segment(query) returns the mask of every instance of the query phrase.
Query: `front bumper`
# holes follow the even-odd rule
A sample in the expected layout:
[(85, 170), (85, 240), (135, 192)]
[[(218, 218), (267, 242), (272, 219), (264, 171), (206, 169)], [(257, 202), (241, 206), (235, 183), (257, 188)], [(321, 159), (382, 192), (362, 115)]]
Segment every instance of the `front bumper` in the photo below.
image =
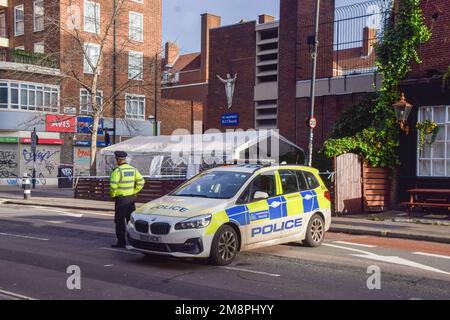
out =
[(183, 254), (196, 255), (200, 254), (204, 251), (202, 239), (200, 238), (187, 239), (184, 243), (164, 243), (145, 241), (133, 239), (128, 233), (127, 239), (130, 246), (137, 250), (142, 250), (142, 251), (158, 253), (175, 254)]
[[(145, 253), (149, 253), (179, 257), (187, 257), (202, 258), (209, 257), (213, 235), (205, 235), (205, 228), (197, 229), (175, 230), (174, 225), (181, 220), (168, 217), (158, 217), (158, 222), (164, 222), (171, 225), (169, 232), (166, 234), (153, 234), (150, 227), (147, 232), (141, 232), (137, 231), (135, 225), (129, 223), (127, 227), (127, 243), (136, 250)], [(151, 225), (153, 221), (146, 221)]]

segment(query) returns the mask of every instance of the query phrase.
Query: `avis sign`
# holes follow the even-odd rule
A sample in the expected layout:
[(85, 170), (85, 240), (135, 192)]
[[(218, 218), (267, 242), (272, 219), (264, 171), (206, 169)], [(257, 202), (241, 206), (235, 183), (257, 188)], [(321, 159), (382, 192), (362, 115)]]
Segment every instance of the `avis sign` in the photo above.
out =
[(76, 132), (77, 127), (76, 124), (76, 117), (72, 116), (64, 115), (46, 115), (46, 131), (49, 132), (67, 132), (72, 133)]

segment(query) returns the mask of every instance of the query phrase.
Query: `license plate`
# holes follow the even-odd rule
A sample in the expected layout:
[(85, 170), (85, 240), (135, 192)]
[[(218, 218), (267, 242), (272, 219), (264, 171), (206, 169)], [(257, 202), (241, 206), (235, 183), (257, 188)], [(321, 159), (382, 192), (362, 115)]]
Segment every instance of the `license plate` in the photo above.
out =
[(140, 235), (140, 239), (141, 241), (152, 242), (160, 242), (160, 237), (153, 236), (147, 235)]

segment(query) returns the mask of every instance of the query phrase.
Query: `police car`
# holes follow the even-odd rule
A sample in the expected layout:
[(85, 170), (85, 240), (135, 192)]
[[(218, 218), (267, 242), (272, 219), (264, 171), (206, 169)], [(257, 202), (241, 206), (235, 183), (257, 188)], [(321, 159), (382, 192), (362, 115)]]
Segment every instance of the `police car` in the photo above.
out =
[(127, 227), (127, 242), (133, 248), (144, 253), (153, 253), (182, 257), (210, 258), (211, 262), (217, 265), (225, 265), (231, 263), (239, 251), (301, 240), (306, 246), (315, 247), (320, 245), (331, 223), (330, 194), (320, 177), (317, 169), (301, 166), (286, 166), (232, 165), (234, 166), (219, 167), (203, 172), (185, 183), (169, 194), (142, 206), (132, 213), (131, 219)]

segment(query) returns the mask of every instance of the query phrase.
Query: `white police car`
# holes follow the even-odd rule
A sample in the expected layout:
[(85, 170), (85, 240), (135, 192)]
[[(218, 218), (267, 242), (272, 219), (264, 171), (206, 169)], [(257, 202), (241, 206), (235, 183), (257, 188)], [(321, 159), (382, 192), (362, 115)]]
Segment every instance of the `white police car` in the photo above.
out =
[(316, 169), (302, 166), (275, 166), (265, 167), (257, 165), (235, 165), (211, 169), (200, 174), (185, 183), (168, 195), (143, 205), (134, 212), (127, 227), (127, 240), (129, 245), (140, 252), (163, 254), (179, 257), (187, 257), (210, 258), (214, 264), (223, 265), (231, 263), (239, 251), (294, 241), (303, 241), (306, 245), (314, 247), (320, 245), (331, 222), (330, 195)]

